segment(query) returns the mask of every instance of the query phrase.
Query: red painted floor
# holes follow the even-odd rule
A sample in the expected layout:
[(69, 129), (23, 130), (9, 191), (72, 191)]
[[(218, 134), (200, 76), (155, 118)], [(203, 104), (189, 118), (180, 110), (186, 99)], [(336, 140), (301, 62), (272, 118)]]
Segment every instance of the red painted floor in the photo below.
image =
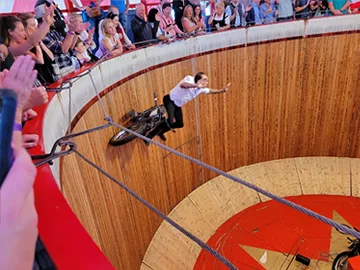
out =
[[(300, 254), (310, 258), (313, 262), (330, 260), (337, 254), (330, 254), (330, 245), (334, 246), (334, 241), (346, 241), (340, 244), (348, 245), (344, 236), (344, 240), (334, 237), (337, 232), (332, 232), (332, 228), (325, 224), (277, 202), (270, 201), (252, 206), (234, 216), (220, 226), (213, 236), (209, 239), (208, 244), (215, 248), (223, 254), (240, 269), (269, 269), (266, 263), (260, 263), (259, 256), (255, 257), (253, 253), (262, 254), (266, 251), (268, 260), (277, 256), (276, 254)], [(286, 198), (292, 201), (333, 219), (341, 223), (347, 223), (360, 229), (360, 198), (326, 195), (303, 195)], [(228, 269), (211, 255), (202, 250), (193, 269)], [(280, 256), (281, 258), (274, 265), (281, 261), (285, 264), (290, 262), (282, 260), (287, 256)]]

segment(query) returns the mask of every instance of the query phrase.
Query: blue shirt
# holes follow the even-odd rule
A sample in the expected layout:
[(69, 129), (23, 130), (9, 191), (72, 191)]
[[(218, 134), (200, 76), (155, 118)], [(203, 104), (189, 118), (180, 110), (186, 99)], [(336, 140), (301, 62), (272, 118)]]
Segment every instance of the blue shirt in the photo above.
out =
[(119, 13), (122, 14), (125, 12), (126, 8), (126, 4), (125, 0), (111, 0), (111, 5), (112, 5), (116, 6), (119, 10)]
[(269, 23), (276, 22), (275, 14), (276, 10), (276, 8), (274, 4), (270, 3), (270, 7), (272, 8), (272, 11), (266, 14), (265, 14), (266, 12), (269, 8), (266, 3), (263, 3), (260, 7), (260, 16), (264, 21), (264, 23)]
[(262, 24), (262, 22), (260, 16), (260, 11), (259, 6), (253, 3), (251, 4), (254, 11), (255, 20), (255, 24)]

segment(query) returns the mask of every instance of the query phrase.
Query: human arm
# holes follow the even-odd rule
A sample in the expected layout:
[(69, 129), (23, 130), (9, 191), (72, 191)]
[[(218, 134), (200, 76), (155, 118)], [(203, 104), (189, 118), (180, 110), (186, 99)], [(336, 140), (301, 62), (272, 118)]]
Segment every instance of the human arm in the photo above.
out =
[(74, 7), (82, 11), (86, 9), (86, 7), (82, 6), (80, 6), (77, 2), (77, 0), (70, 0)]
[(342, 12), (339, 10), (335, 10), (333, 2), (333, 0), (329, 0), (328, 3), (328, 7), (331, 13), (335, 15), (342, 15)]
[(36, 241), (38, 234), (37, 226), (38, 220), (37, 213), (35, 208), (34, 199), (33, 186), (36, 174), (36, 168), (26, 150), (22, 148), (21, 144), (13, 146), (15, 159), (13, 164), (10, 169), (0, 190), (0, 221), (0, 260), (2, 269), (32, 269), (34, 260)]
[(138, 17), (135, 17), (131, 22), (131, 28), (135, 37), (135, 35), (140, 36), (141, 36), (146, 25), (147, 21), (144, 17), (144, 20), (139, 20)]
[(193, 26), (190, 26), (189, 20), (184, 18), (182, 21), (183, 26), (184, 30), (184, 32), (188, 32), (186, 33), (192, 32), (200, 28), (199, 27), (197, 24)]
[(123, 50), (122, 46), (119, 46), (119, 48), (116, 48), (112, 47), (109, 41), (110, 40), (105, 39), (104, 38), (101, 42), (104, 47), (109, 53), (110, 51), (109, 55), (110, 57), (113, 56), (118, 56), (122, 54)]
[(215, 14), (212, 14), (209, 16), (208, 23), (210, 26), (213, 22)]
[(340, 10), (341, 12), (349, 8), (349, 7), (351, 3), (350, 1), (347, 1), (342, 7)]
[(296, 1), (295, 10), (296, 12), (300, 12), (307, 8), (309, 6), (310, 0), (307, 0), (307, 2), (304, 6), (300, 6), (300, 1)]
[(217, 29), (218, 31), (222, 31), (226, 30), (230, 28), (230, 20), (229, 16), (226, 15), (225, 22), (226, 25), (223, 27), (218, 27)]
[(35, 63), (40, 64), (44, 64), (44, 60), (42, 51), (40, 45), (36, 45), (35, 47), (36, 51), (37, 52), (33, 53), (30, 51), (27, 52), (27, 54), (31, 56), (33, 61), (35, 61)]
[(228, 83), (224, 88), (219, 90), (215, 89), (210, 89), (209, 94), (217, 94), (224, 93), (228, 91), (231, 85), (231, 83)]
[(129, 9), (130, 5), (130, 4), (129, 0), (126, 0), (126, 9), (124, 13), (127, 14), (128, 14)]
[[(10, 89), (14, 91), (17, 95), (17, 105), (15, 119), (15, 123), (22, 125), (22, 117), (24, 108), (29, 98), (30, 94), (30, 90), (37, 76), (37, 71), (33, 69), (35, 64), (31, 57), (32, 56), (19, 56), (13, 64), (9, 70), (5, 70), (0, 73), (0, 88), (5, 89)], [(19, 131), (14, 131), (13, 135), (13, 139), (15, 144), (21, 146), (21, 130)]]
[(49, 48), (45, 46), (43, 42), (41, 40), (40, 45), (40, 46), (44, 52), (48, 55), (51, 60), (54, 61), (54, 57), (53, 53), (49, 50)]
[(19, 44), (16, 44), (9, 46), (9, 50), (15, 58), (16, 57), (25, 54), (32, 48), (38, 44), (46, 35), (49, 32), (50, 28), (54, 21), (53, 16), (54, 18), (54, 12), (55, 6), (53, 5), (49, 6), (51, 7), (46, 7), (45, 3), (44, 6), (45, 14), (43, 18), (43, 22), (37, 30), (29, 37), (23, 42)]

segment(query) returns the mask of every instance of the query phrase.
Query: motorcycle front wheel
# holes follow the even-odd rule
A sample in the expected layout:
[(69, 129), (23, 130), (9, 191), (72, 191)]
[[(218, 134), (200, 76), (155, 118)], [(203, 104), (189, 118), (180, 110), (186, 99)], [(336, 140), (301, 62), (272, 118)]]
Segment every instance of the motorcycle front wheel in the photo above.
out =
[(348, 251), (344, 251), (346, 252), (339, 253), (334, 260), (332, 266), (332, 270), (347, 270), (348, 268), (348, 262), (349, 256), (352, 254)]
[[(123, 145), (131, 141), (136, 138), (136, 135), (129, 133), (124, 130), (120, 130), (120, 132), (119, 132), (112, 137), (109, 142), (110, 145), (116, 146)], [(147, 125), (146, 123), (136, 123), (132, 125), (127, 128), (133, 131), (142, 135), (144, 135), (146, 131)]]

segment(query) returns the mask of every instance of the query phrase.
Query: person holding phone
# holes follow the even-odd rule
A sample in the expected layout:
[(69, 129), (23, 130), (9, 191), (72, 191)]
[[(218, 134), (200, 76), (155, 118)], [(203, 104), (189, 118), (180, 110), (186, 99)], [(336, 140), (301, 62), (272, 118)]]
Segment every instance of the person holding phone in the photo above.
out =
[(171, 15), (171, 10), (172, 12), (171, 5), (172, 4), (165, 2), (162, 7), (163, 11), (161, 15), (160, 26), (163, 30), (164, 31), (166, 36), (169, 38), (175, 37), (177, 34), (180, 35), (184, 34), (179, 28), (176, 24), (174, 20)]
[[(6, 175), (5, 179), (0, 179), (0, 252), (0, 269), (31, 269), (33, 265), (35, 250), (35, 245), (38, 233), (37, 228), (37, 215), (34, 202), (33, 186), (36, 173), (36, 169), (31, 160), (30, 156), (21, 145), (21, 120), (23, 109), (29, 98), (31, 89), (37, 75), (37, 71), (34, 71), (35, 62), (31, 60), (31, 56), (19, 56), (10, 69), (0, 73), (0, 91), (7, 89), (14, 91), (17, 96), (17, 107), (12, 109), (15, 110), (15, 120), (12, 134), (1, 134), (3, 135), (12, 136), (12, 145), (14, 160), (13, 164), (8, 164), (10, 168), (9, 172), (2, 172), (1, 175)], [(5, 166), (2, 163), (0, 170), (4, 170)], [(11, 155), (11, 153), (1, 153), (1, 155)], [(0, 121), (5, 121), (5, 119), (1, 119)], [(2, 146), (0, 150), (4, 149)]]

